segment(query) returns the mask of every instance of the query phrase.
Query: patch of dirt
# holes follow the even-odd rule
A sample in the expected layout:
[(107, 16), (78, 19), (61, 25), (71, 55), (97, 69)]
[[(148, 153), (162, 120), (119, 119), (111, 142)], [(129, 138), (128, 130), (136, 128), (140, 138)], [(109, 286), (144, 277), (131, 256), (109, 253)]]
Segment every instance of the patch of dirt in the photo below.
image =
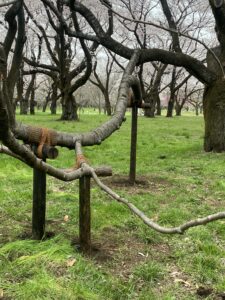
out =
[(110, 177), (103, 179), (104, 183), (113, 189), (114, 188), (122, 188), (126, 190), (130, 193), (139, 194), (145, 193), (149, 191), (154, 192), (166, 192), (164, 191), (171, 187), (172, 183), (169, 181), (163, 178), (154, 176), (137, 176), (137, 178), (134, 184), (131, 184), (128, 177), (129, 176), (116, 174), (111, 177)]
[(65, 276), (66, 272), (67, 274), (68, 268), (67, 266), (66, 268), (66, 265), (57, 264), (56, 262), (48, 262), (46, 266), (49, 271), (57, 277), (61, 277)]
[[(149, 245), (145, 243), (136, 237), (135, 237), (134, 233), (125, 231), (124, 229), (117, 229), (109, 227), (103, 229), (102, 236), (98, 239), (92, 239), (92, 246), (91, 253), (87, 254), (87, 256), (95, 261), (99, 268), (104, 268), (109, 272), (120, 277), (124, 280), (129, 280), (132, 275), (132, 270), (134, 267), (152, 259), (152, 251), (155, 252), (161, 251), (161, 255), (168, 255), (170, 249), (168, 245), (164, 244), (156, 244)], [(72, 242), (79, 250), (78, 242), (76, 239)], [(156, 251), (154, 249), (156, 246)]]
[(30, 227), (31, 226), (29, 221), (26, 220), (26, 216), (25, 215), (24, 220), (18, 220), (14, 219), (10, 216), (8, 216), (5, 212), (4, 216), (1, 216), (0, 214), (0, 244), (4, 244), (8, 242), (11, 242), (18, 238), (18, 235), (21, 228), (21, 233), (23, 230), (28, 231), (29, 231)]

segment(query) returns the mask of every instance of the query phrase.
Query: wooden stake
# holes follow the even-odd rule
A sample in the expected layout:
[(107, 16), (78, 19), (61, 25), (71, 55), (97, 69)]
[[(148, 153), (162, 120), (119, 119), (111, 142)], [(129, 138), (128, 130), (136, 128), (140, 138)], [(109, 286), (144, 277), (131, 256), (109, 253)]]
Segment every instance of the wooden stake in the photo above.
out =
[(79, 239), (81, 250), (86, 253), (91, 251), (91, 220), (90, 199), (90, 176), (84, 176), (79, 179)]
[(33, 168), (33, 199), (32, 220), (32, 238), (36, 240), (41, 240), (43, 237), (45, 233), (45, 224), (46, 202), (46, 173), (37, 169)]
[(131, 138), (130, 157), (130, 165), (129, 180), (131, 184), (134, 184), (136, 179), (136, 156), (137, 138), (137, 125), (138, 113), (138, 109), (137, 105), (134, 104), (132, 108), (132, 112), (131, 131)]

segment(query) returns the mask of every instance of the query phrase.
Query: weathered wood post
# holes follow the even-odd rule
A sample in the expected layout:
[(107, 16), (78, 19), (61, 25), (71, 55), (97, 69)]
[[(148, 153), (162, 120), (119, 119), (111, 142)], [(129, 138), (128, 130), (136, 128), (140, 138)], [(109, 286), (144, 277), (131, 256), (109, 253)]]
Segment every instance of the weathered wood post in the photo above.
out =
[(46, 203), (46, 173), (42, 171), (35, 168), (33, 170), (33, 198), (32, 219), (32, 238), (36, 240), (41, 240), (43, 237), (45, 233), (45, 225)]
[(138, 112), (138, 108), (137, 103), (133, 103), (132, 110), (131, 130), (131, 138), (130, 157), (130, 165), (129, 178), (129, 182), (132, 184), (134, 184), (136, 179), (136, 158), (137, 140), (137, 126)]
[(91, 179), (90, 176), (84, 176), (79, 179), (79, 240), (81, 251), (88, 253), (91, 251), (91, 215), (90, 194), (90, 183)]
[(132, 113), (131, 128), (131, 137), (130, 156), (130, 164), (129, 177), (129, 181), (132, 185), (135, 183), (136, 179), (136, 162), (137, 144), (137, 140), (138, 114), (138, 108), (140, 108), (145, 109), (150, 107), (149, 103), (139, 102), (132, 101), (132, 96), (131, 99), (131, 103), (129, 104), (129, 108), (131, 105), (132, 109)]
[[(36, 240), (40, 240), (44, 237), (45, 233), (45, 227), (46, 205), (46, 173), (38, 169), (34, 168), (33, 171), (33, 196), (32, 219), (32, 238)], [(49, 146), (47, 145), (43, 145), (42, 152), (42, 160), (45, 162), (47, 158), (55, 159), (58, 155), (58, 150), (54, 147)], [(35, 145), (33, 148), (34, 153), (37, 154), (37, 148)]]
[[(92, 246), (91, 243), (91, 177), (87, 175), (85, 175), (79, 179), (79, 246), (82, 252), (89, 254), (91, 251)], [(112, 176), (112, 171), (111, 167), (104, 166), (95, 168), (95, 173), (99, 176), (103, 177)]]

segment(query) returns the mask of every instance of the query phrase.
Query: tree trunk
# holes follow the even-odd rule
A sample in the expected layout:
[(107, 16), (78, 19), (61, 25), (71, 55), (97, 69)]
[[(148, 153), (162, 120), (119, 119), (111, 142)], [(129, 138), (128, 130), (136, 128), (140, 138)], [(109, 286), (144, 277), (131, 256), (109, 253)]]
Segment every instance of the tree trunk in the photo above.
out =
[(166, 117), (173, 117), (173, 112), (174, 104), (176, 100), (175, 88), (176, 80), (176, 66), (173, 67), (171, 82), (170, 85), (170, 96), (167, 109), (167, 113)]
[(145, 109), (144, 114), (145, 117), (154, 118), (155, 116), (155, 111), (156, 101), (156, 97), (154, 97), (154, 93), (152, 92), (150, 92), (145, 98), (144, 100), (145, 102), (150, 104), (150, 108)]
[(176, 114), (176, 116), (181, 116), (181, 112), (182, 108), (181, 105), (177, 104), (175, 108)]
[(21, 98), (20, 101), (20, 115), (27, 115), (28, 111), (28, 106), (29, 108), (28, 101), (28, 100), (24, 98)]
[(56, 98), (53, 98), (51, 102), (50, 109), (52, 115), (55, 115), (57, 111), (57, 102)]
[(220, 152), (225, 151), (225, 82), (223, 79), (219, 79), (206, 88), (203, 98), (203, 106), (205, 125), (205, 127), (204, 150), (208, 152), (211, 151)]
[(62, 111), (61, 120), (78, 120), (77, 107), (76, 100), (75, 102), (75, 97), (71, 94), (65, 92), (62, 98)]
[(166, 117), (173, 117), (173, 112), (174, 104), (174, 100), (172, 99), (170, 99), (168, 103), (167, 113)]
[(37, 103), (36, 104), (35, 97), (35, 89), (33, 88), (31, 92), (30, 105), (30, 114), (33, 115), (35, 114), (35, 107)]
[(20, 107), (20, 114), (22, 115), (26, 115), (28, 112), (28, 101), (26, 101), (26, 100), (23, 96), (24, 82), (22, 74), (21, 73), (17, 82), (17, 102), (19, 103)]
[(46, 97), (45, 101), (43, 105), (42, 112), (46, 112), (46, 110), (49, 100), (50, 100), (49, 95), (49, 93)]
[(50, 108), (52, 116), (53, 115), (55, 115), (57, 110), (57, 84), (53, 82), (52, 87), (51, 101), (50, 99), (51, 103)]
[(159, 95), (158, 95), (157, 99), (156, 108), (156, 114), (157, 116), (161, 116), (161, 103)]
[(30, 107), (30, 114), (34, 115), (35, 102), (34, 97), (35, 99), (35, 84), (36, 74), (32, 74), (31, 80), (28, 86), (27, 90), (25, 94), (25, 98), (27, 102), (29, 107)]
[(199, 106), (197, 105), (196, 104), (195, 111), (196, 116), (200, 115), (199, 114)]
[(111, 106), (108, 93), (107, 92), (104, 94), (105, 104), (105, 110), (108, 116), (111, 116), (112, 114)]

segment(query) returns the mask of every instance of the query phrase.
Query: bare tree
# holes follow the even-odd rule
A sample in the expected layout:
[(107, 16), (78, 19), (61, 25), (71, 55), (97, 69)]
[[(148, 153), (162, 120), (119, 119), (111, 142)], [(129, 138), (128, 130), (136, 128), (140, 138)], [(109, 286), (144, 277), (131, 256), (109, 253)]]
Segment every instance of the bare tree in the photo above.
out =
[[(99, 75), (97, 69), (97, 64), (98, 60), (96, 58), (96, 60), (93, 67), (93, 77), (95, 78), (90, 77), (89, 80), (92, 84), (98, 87), (101, 91), (104, 97), (105, 103), (105, 110), (108, 116), (111, 116), (112, 112), (112, 109), (110, 101), (110, 94), (112, 90), (113, 86), (111, 81), (113, 73), (113, 66), (115, 62), (115, 55), (111, 55), (105, 51), (104, 50), (104, 55), (106, 55), (106, 57), (104, 57), (104, 62), (106, 59), (106, 62), (105, 69), (103, 74)], [(103, 68), (99, 69), (102, 70), (102, 69)]]
[[(207, 11), (207, 14), (213, 13), (216, 24), (216, 30), (220, 47), (215, 50), (210, 50), (200, 39), (174, 28), (169, 19), (173, 7), (168, 5), (167, 1), (160, 0), (161, 5), (165, 5), (163, 11), (167, 20), (169, 27), (163, 27), (162, 25), (151, 22), (144, 22), (146, 25), (153, 26), (167, 30), (171, 35), (172, 45), (172, 49), (165, 50), (157, 48), (147, 49), (140, 49), (140, 57), (137, 65), (151, 61), (160, 61), (166, 64), (171, 64), (179, 67), (183, 67), (200, 81), (206, 85), (206, 91), (204, 97), (205, 133), (205, 140), (204, 147), (206, 151), (221, 151), (225, 150), (225, 133), (223, 125), (224, 114), (225, 114), (222, 103), (225, 99), (221, 98), (221, 94), (224, 94), (223, 90), (224, 88), (222, 83), (224, 76), (223, 64), (225, 60), (223, 50), (225, 43), (225, 34), (222, 23), (225, 18), (225, 3), (218, 4), (212, 0), (209, 1), (210, 7)], [(83, 32), (87, 39), (92, 40), (98, 40), (103, 46), (119, 55), (128, 59), (130, 59), (135, 50), (119, 42), (107, 34), (102, 27), (99, 21), (95, 18), (90, 10), (79, 2), (74, 3), (72, 8), (70, 2), (65, 2), (71, 10), (81, 14), (93, 29), (93, 33), (91, 36)], [(208, 66), (207, 68), (201, 60), (197, 59), (194, 55), (183, 53), (180, 49), (180, 37), (184, 38), (189, 38), (195, 41), (199, 41), (200, 46), (206, 48), (209, 53), (207, 57)], [(78, 34), (70, 31), (68, 27), (67, 34), (75, 36)], [(48, 0), (43, 0), (50, 8), (51, 6)], [(117, 16), (119, 13), (112, 10)], [(199, 7), (204, 3), (198, 3)], [(124, 15), (118, 17), (124, 19)], [(108, 5), (102, 2), (105, 5), (110, 8)], [(57, 16), (62, 19), (61, 15)], [(139, 23), (143, 22), (138, 20)]]
[[(178, 89), (175, 106), (176, 114), (176, 116), (181, 116), (181, 112), (183, 108), (185, 105), (186, 104), (190, 103), (190, 99), (194, 96), (195, 98), (198, 94), (198, 99), (200, 99), (200, 95), (202, 95), (203, 88), (202, 86), (198, 81), (194, 82), (191, 80), (187, 80), (183, 86)], [(202, 103), (202, 99), (201, 100)]]
[[(48, 54), (50, 57), (50, 63), (48, 64), (43, 63), (40, 59), (36, 61), (25, 58), (25, 62), (34, 67), (35, 68), (32, 72), (38, 72), (47, 74), (52, 78), (54, 85), (51, 100), (52, 112), (54, 113), (56, 109), (56, 101), (57, 97), (55, 93), (56, 89), (55, 84), (60, 91), (62, 108), (62, 113), (61, 120), (78, 120), (76, 101), (75, 102), (74, 92), (87, 81), (91, 73), (92, 68), (91, 57), (91, 51), (94, 51), (97, 47), (99, 43), (93, 43), (90, 50), (83, 39), (79, 39), (81, 48), (84, 54), (84, 57), (79, 64), (74, 64), (75, 56), (80, 50), (76, 49), (77, 45), (73, 38), (66, 36), (64, 27), (62, 23), (58, 22), (58, 24), (47, 8), (45, 9), (48, 22), (45, 29), (37, 20), (30, 10), (26, 6), (26, 10), (29, 16), (39, 31), (43, 36)], [(75, 30), (80, 31), (80, 26), (75, 11), (72, 15), (72, 19), (70, 24), (70, 28), (74, 26)], [(60, 13), (63, 13), (64, 7), (63, 2), (58, 0), (57, 3), (57, 8)], [(51, 30), (48, 37), (46, 31), (49, 26)], [(46, 60), (46, 57), (41, 58)]]
[(195, 112), (196, 116), (198, 116), (200, 112), (201, 113), (202, 113), (203, 105), (202, 99), (203, 93), (203, 89), (198, 89), (200, 90), (195, 90), (194, 92), (189, 94), (187, 100), (190, 105), (194, 107)]

